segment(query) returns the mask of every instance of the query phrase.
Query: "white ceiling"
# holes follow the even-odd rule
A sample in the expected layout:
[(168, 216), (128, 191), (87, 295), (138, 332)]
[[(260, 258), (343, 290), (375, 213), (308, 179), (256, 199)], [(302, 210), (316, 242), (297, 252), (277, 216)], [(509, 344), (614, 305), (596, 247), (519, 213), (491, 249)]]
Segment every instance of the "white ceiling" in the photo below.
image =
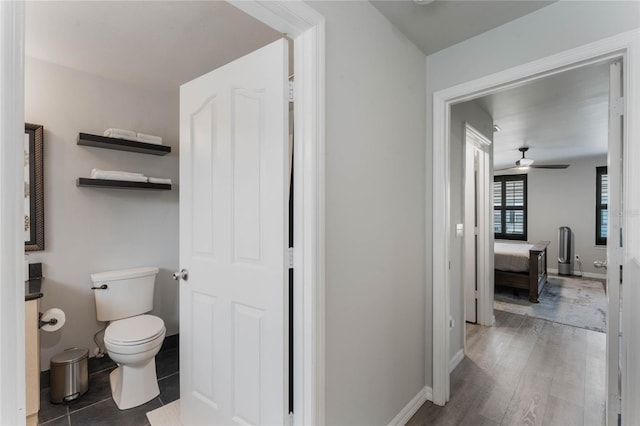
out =
[(418, 47), (427, 55), (448, 47), (537, 10), (555, 1), (533, 1), (523, 0), (511, 1), (499, 0), (495, 1), (479, 0), (443, 0), (435, 1), (429, 4), (420, 5), (411, 0), (369, 0), (374, 6)]
[[(279, 38), (280, 34), (223, 1), (60, 1), (26, 2), (26, 53), (30, 56), (111, 79), (119, 80), (154, 90), (175, 90), (182, 84)], [(531, 147), (528, 156), (538, 162), (553, 161), (578, 155), (591, 155), (606, 152), (607, 66), (592, 66), (551, 77), (532, 84), (477, 100), (504, 130), (495, 134), (495, 167), (510, 166), (519, 156), (517, 148), (525, 144)], [(544, 6), (550, 2), (506, 1), (438, 1), (421, 7), (412, 1), (396, 0), (371, 2), (427, 54), (463, 40)]]
[(490, 114), (502, 130), (494, 133), (494, 168), (511, 167), (521, 155), (517, 148), (524, 146), (531, 147), (526, 155), (538, 164), (555, 163), (570, 159), (603, 154), (607, 153), (609, 63), (602, 63), (584, 67), (554, 75), (522, 86), (474, 100)]
[[(207, 72), (279, 38), (280, 34), (225, 2), (218, 0), (192, 1), (181, 0), (167, 1), (52, 1), (26, 1), (26, 52), (29, 56), (101, 76), (156, 90), (176, 90), (179, 85)], [(429, 5), (419, 6), (408, 0), (372, 1), (373, 5), (427, 54), (449, 46), (533, 11), (552, 2), (528, 1), (437, 1)]]
[(281, 37), (279, 33), (223, 1), (50, 1), (36, 2), (28, 1), (26, 5), (26, 55), (111, 79), (119, 80), (155, 90), (176, 90), (180, 85), (269, 43)]

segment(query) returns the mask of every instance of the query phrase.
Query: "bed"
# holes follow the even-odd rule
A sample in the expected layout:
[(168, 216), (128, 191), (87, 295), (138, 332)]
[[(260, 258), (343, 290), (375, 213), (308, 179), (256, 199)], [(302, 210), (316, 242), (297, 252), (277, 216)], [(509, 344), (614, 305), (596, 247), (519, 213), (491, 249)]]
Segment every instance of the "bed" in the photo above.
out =
[(538, 303), (538, 297), (543, 287), (547, 281), (547, 248), (551, 241), (540, 241), (534, 245), (526, 244), (495, 242), (495, 285), (527, 290), (529, 294), (529, 300), (533, 303)]

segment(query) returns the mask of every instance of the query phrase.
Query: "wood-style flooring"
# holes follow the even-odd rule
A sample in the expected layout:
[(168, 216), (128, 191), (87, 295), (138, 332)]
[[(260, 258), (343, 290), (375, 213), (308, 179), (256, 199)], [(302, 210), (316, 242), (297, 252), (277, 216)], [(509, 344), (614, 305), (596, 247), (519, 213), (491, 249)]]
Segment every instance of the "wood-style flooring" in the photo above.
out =
[(556, 426), (583, 425), (594, 426), (605, 425), (605, 360), (606, 336), (602, 333), (495, 310), (496, 325), (490, 328), (467, 323), (467, 355), (451, 374), (451, 399), (443, 408), (427, 401), (406, 424), (410, 426), (421, 425), (533, 425)]

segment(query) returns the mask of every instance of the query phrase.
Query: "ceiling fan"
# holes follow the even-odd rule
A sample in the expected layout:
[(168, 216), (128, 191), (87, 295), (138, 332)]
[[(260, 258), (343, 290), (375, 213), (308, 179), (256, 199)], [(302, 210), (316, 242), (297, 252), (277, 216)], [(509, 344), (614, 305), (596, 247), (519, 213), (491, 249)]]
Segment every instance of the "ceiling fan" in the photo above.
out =
[(534, 165), (534, 159), (525, 158), (525, 154), (530, 148), (525, 146), (518, 149), (522, 154), (522, 158), (516, 161), (515, 166), (494, 170), (499, 171), (514, 169), (525, 170), (529, 168), (552, 169), (565, 169), (569, 167), (569, 164), (546, 164)]

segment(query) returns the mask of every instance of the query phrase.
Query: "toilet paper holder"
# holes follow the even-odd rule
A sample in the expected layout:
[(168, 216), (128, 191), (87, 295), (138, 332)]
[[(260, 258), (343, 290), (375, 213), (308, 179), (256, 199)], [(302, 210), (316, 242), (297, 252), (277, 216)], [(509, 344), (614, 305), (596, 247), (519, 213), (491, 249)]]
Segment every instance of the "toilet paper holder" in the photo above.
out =
[(45, 325), (56, 325), (58, 322), (59, 321), (55, 318), (51, 318), (50, 320), (46, 321), (41, 320), (42, 316), (43, 316), (43, 312), (39, 312), (38, 321), (38, 328), (42, 328)]

